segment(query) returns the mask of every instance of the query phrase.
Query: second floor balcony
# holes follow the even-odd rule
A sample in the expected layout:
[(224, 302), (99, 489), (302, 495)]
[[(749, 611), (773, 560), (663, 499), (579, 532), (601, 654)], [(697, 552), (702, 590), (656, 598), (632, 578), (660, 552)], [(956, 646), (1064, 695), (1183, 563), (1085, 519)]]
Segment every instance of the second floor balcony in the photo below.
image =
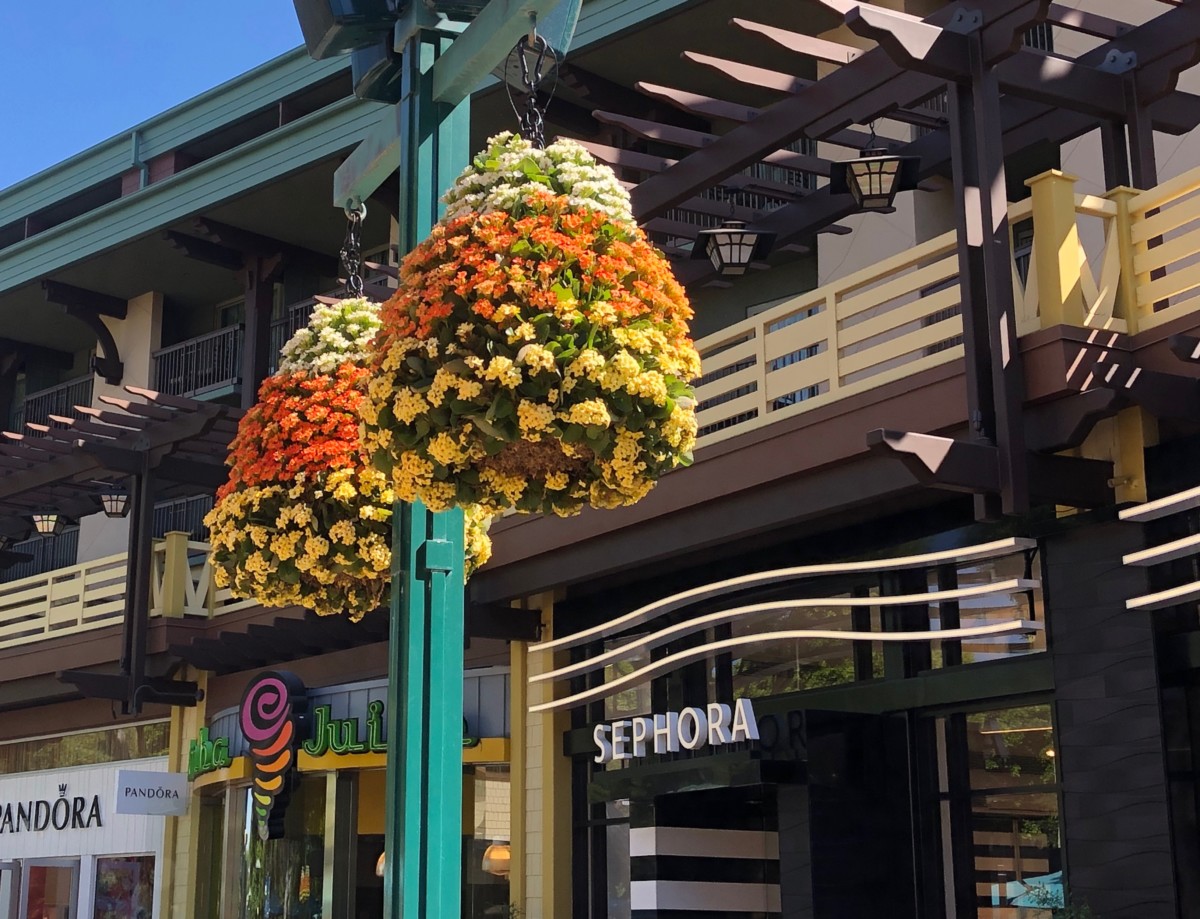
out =
[(74, 405), (91, 405), (95, 375), (89, 374), (56, 385), (48, 388), (26, 394), (22, 400), (14, 405), (8, 419), (7, 428), (13, 431), (23, 431), (26, 423), (47, 424), (50, 415), (72, 415)]
[[(0, 585), (0, 649), (120, 625), (125, 616), (128, 562), (127, 554), (121, 553), (16, 579)], [(153, 544), (150, 617), (178, 617), (209, 618), (255, 605), (252, 601), (242, 601), (214, 586), (207, 544), (189, 540), (185, 533), (172, 533)]]

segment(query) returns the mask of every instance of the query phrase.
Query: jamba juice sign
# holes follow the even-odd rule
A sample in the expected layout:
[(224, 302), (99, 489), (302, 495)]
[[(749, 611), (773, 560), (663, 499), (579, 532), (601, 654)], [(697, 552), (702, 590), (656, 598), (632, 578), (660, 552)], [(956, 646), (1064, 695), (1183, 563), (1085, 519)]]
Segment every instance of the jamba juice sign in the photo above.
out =
[(239, 726), (246, 740), (253, 765), (253, 785), (251, 790), (259, 836), (264, 840), (282, 837), (284, 830), (283, 820), (294, 782), (296, 750), (307, 724), (308, 717), (306, 691), (301, 680), (292, 673), (268, 671), (259, 675), (246, 687), (239, 710)]

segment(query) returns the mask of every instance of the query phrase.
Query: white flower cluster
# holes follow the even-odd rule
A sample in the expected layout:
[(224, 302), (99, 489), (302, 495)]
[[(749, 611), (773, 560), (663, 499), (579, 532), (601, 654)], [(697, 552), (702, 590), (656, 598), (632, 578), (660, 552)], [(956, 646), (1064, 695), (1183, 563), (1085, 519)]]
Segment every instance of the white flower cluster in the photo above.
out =
[(280, 372), (311, 371), (323, 374), (331, 373), (344, 363), (365, 364), (369, 345), (380, 327), (379, 305), (363, 298), (356, 298), (316, 306), (307, 326), (299, 330), (281, 349)]
[(489, 139), (487, 150), (466, 168), (443, 198), (447, 206), (444, 220), (452, 220), (473, 212), (511, 211), (532, 191), (543, 188), (554, 194), (567, 196), (573, 206), (601, 211), (631, 232), (636, 227), (628, 193), (608, 166), (598, 163), (584, 147), (571, 140), (560, 140), (539, 151), (519, 136), (506, 132)]

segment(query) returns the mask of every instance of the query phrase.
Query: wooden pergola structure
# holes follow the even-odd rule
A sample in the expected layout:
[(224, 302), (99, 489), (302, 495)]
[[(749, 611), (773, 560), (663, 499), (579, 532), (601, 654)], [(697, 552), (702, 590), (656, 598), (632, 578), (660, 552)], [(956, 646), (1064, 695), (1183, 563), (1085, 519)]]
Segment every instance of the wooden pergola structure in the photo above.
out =
[[(889, 142), (889, 154), (919, 158), (920, 178), (948, 177), (953, 183), (962, 285), (970, 438), (957, 440), (883, 430), (870, 435), (873, 448), (893, 452), (920, 473), (926, 484), (976, 493), (976, 513), (981, 519), (1022, 512), (1072, 481), (1104, 481), (1096, 461), (1029, 452), (1022, 419), (1023, 383), (1014, 311), (1005, 160), (1032, 148), (1055, 147), (1092, 131), (1101, 131), (1106, 185), (1149, 188), (1158, 182), (1153, 132), (1184, 135), (1200, 124), (1200, 96), (1176, 88), (1180, 73), (1200, 61), (1200, 2), (1163, 2), (1164, 12), (1139, 26), (1044, 0), (996, 0), (987, 4), (951, 3), (924, 19), (851, 0), (817, 0), (857, 35), (877, 43), (870, 51), (736, 17), (727, 26), (831, 68), (816, 81), (710, 55), (685, 53), (684, 58), (725, 78), (782, 96), (761, 110), (677, 86), (636, 82), (634, 89), (649, 99), (667, 103), (687, 126), (600, 108), (591, 115), (620, 134), (620, 143), (581, 142), (630, 184), (635, 216), (672, 254), (686, 254), (685, 237), (730, 215), (776, 237), (778, 248), (803, 252), (817, 234), (849, 232), (837, 223), (858, 210), (852, 198), (811, 182), (779, 183), (755, 177), (771, 165), (816, 178), (829, 175), (833, 161), (788, 148), (805, 139), (854, 148), (871, 139), (864, 127), (884, 117), (924, 129), (922, 135), (908, 143)], [(1074, 59), (1026, 45), (1025, 35), (1042, 24), (1090, 37), (1098, 46)], [(1116, 410), (1112, 394), (1068, 399), (1051, 426), (1080, 432), (1081, 422)], [(676, 264), (676, 275), (691, 286), (714, 282), (708, 261), (687, 260)], [(766, 212), (722, 204), (742, 191), (754, 192), (778, 204)], [(1163, 401), (1146, 379), (1127, 398)], [(720, 135), (695, 127), (706, 121), (736, 124)], [(647, 153), (646, 145), (679, 150), (678, 157)], [(670, 217), (680, 211), (693, 215), (687, 222)]]

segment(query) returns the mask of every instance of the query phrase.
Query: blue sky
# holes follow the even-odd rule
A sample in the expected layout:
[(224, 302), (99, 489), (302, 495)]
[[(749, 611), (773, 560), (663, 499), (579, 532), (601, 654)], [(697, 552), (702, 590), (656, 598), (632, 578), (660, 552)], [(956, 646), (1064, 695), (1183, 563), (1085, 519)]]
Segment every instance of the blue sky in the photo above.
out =
[(4, 61), (0, 102), (0, 189), (4, 188), (303, 43), (291, 0), (61, 0), (49, 3), (29, 0), (0, 0), (0, 60)]

